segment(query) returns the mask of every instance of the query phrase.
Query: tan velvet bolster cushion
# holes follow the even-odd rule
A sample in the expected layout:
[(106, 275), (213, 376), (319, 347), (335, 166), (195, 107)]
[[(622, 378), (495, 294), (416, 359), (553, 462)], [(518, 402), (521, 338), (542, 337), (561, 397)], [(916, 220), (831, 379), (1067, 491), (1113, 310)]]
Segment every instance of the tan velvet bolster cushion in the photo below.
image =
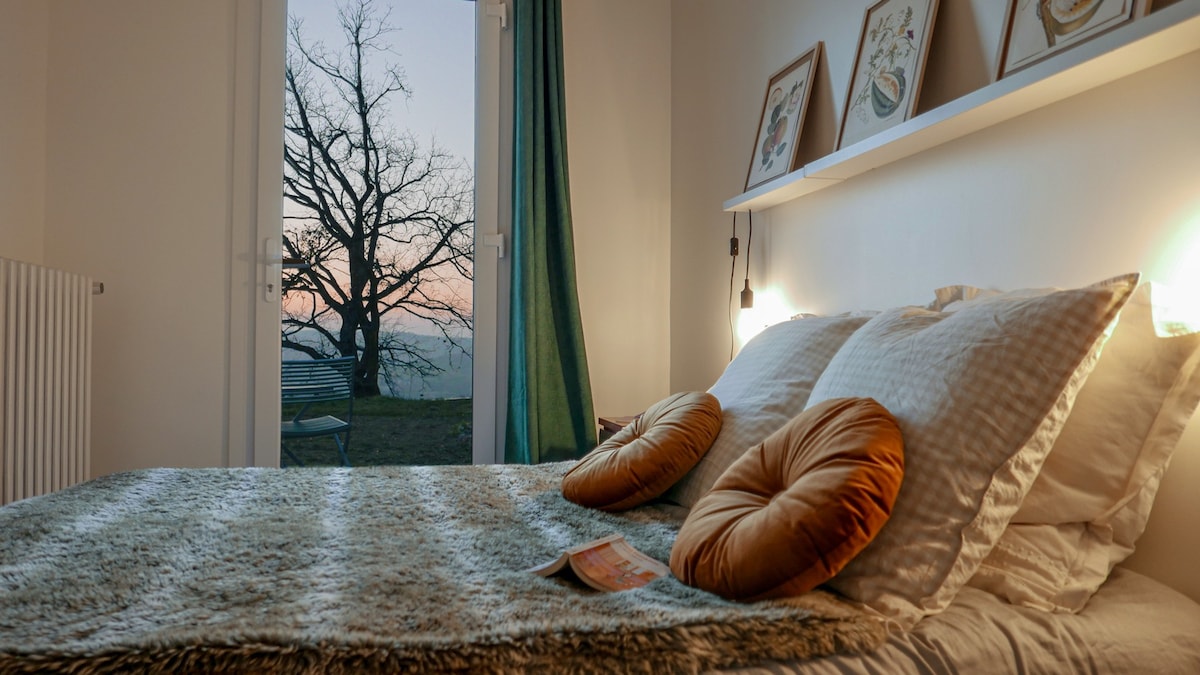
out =
[(713, 443), (721, 427), (721, 411), (718, 399), (706, 392), (686, 392), (673, 395), (651, 406), (638, 418), (582, 458), (562, 479), (562, 492), (568, 500), (584, 506), (612, 511), (631, 508), (661, 495), (693, 467)]
[(902, 480), (904, 468), (903, 443), (895, 418), (881, 405), (869, 397), (829, 399), (806, 410), (734, 462), (693, 508), (680, 530), (671, 552), (670, 569), (683, 582), (731, 599), (748, 601), (804, 594), (832, 577), (870, 542), (888, 518)]

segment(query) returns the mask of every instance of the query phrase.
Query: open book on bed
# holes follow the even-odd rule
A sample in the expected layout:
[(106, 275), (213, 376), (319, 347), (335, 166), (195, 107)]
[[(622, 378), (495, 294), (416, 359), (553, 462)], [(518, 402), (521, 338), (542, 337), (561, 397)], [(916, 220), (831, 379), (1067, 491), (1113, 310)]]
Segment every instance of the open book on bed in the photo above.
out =
[(619, 534), (614, 534), (565, 550), (556, 560), (531, 568), (529, 571), (544, 577), (560, 574), (575, 578), (594, 589), (602, 591), (621, 591), (643, 586), (653, 580), (670, 574), (669, 568), (662, 563), (642, 553), (631, 545)]

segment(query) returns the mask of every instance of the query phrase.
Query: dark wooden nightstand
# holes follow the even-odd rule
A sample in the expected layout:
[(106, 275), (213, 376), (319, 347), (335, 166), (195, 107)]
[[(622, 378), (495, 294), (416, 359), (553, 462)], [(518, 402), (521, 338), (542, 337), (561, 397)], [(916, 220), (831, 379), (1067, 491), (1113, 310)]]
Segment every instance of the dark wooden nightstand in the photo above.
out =
[(637, 418), (638, 415), (630, 416), (618, 416), (602, 417), (598, 418), (599, 428), (598, 441), (602, 443)]

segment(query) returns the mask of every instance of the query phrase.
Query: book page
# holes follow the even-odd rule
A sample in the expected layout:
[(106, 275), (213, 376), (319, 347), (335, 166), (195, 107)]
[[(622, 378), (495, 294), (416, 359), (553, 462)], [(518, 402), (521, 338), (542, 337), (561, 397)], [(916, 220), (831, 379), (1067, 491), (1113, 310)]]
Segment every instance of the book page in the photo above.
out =
[(617, 591), (640, 587), (655, 579), (669, 574), (669, 568), (636, 550), (621, 537), (603, 539), (588, 548), (580, 547), (571, 551), (570, 558), (572, 568), (583, 581), (600, 590)]

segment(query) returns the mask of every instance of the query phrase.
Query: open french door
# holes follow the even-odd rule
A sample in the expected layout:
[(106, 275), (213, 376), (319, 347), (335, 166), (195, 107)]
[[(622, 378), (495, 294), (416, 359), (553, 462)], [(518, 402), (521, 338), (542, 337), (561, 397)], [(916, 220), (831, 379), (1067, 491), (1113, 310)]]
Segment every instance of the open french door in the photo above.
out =
[[(282, 166), (283, 75), (286, 51), (287, 0), (262, 0), (237, 5), (236, 29), (239, 37), (238, 92), (246, 123), (240, 136), (257, 156), (249, 165), (258, 167), (257, 175), (250, 177), (244, 203), (255, 215), (256, 274), (240, 288), (231, 288), (231, 295), (253, 295), (245, 319), (248, 351), (245, 376), (252, 395), (231, 418), (243, 417), (244, 440), (232, 439), (238, 432), (231, 428), (231, 447), (246, 447), (244, 456), (230, 455), (231, 465), (280, 466), (280, 299), (282, 212)], [(512, 43), (509, 21), (514, 1), (477, 0), (476, 4), (475, 229), (472, 462), (495, 463), (503, 460), (507, 374), (507, 332), (509, 269), (506, 247), (510, 232)], [(231, 410), (240, 404), (231, 400)]]

